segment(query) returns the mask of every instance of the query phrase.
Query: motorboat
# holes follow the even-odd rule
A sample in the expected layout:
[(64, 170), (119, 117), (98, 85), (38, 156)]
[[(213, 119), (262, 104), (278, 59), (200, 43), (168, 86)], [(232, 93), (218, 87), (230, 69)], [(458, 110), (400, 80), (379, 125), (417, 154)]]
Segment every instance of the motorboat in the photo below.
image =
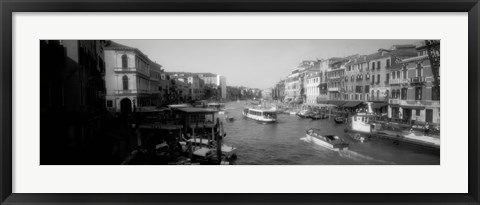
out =
[(336, 135), (332, 135), (328, 134), (325, 135), (321, 134), (320, 130), (318, 129), (311, 128), (306, 131), (306, 136), (307, 140), (314, 142), (316, 144), (334, 151), (345, 150), (349, 149), (348, 148), (349, 144), (342, 139)]

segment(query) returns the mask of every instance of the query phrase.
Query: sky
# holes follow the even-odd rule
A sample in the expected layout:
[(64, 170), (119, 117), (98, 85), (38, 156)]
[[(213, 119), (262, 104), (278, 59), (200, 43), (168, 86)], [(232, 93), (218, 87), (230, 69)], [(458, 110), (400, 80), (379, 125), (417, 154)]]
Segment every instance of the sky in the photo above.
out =
[(394, 45), (415, 43), (419, 40), (112, 40), (118, 43), (139, 49), (152, 60), (160, 64), (168, 72), (208, 72), (226, 76), (228, 86), (243, 86), (264, 89), (272, 87), (279, 81), (284, 78), (303, 60), (326, 59), (332, 57), (343, 57), (356, 54), (365, 55), (373, 53), (382, 48), (387, 49)]

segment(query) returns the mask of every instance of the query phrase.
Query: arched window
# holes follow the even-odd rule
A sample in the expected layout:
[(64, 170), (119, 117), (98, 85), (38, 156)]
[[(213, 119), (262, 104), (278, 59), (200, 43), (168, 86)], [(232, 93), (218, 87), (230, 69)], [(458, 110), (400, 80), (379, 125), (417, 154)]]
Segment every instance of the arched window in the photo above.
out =
[(127, 55), (123, 54), (125, 55), (122, 55), (122, 68), (127, 68), (128, 66), (128, 59)]
[(377, 99), (381, 98), (380, 97), (380, 92), (381, 91), (377, 90)]
[(124, 75), (122, 79), (123, 85), (123, 90), (128, 90), (128, 78), (125, 74), (125, 77)]
[(392, 72), (392, 79), (395, 79), (396, 77), (396, 72)]
[(372, 89), (371, 93), (372, 101), (375, 97), (375, 94), (373, 90)]
[(397, 71), (397, 75), (399, 79), (400, 77), (400, 71)]

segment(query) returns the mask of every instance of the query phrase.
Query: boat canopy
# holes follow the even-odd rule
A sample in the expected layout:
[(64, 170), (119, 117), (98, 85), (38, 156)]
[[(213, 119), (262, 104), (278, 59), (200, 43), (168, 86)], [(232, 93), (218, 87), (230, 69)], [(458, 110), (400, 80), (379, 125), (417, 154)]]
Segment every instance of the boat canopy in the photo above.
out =
[(374, 102), (374, 104), (373, 102), (371, 106), (372, 108), (373, 109), (379, 109), (384, 107), (388, 105), (388, 103), (378, 103)]
[(337, 105), (335, 106), (340, 106), (346, 103), (343, 101), (337, 101), (331, 100), (327, 102), (329, 103), (327, 104)]
[(175, 104), (171, 105), (168, 105), (169, 108), (182, 108), (193, 107), (189, 104)]
[(351, 101), (353, 102), (348, 102), (343, 105), (343, 107), (352, 108), (354, 108), (360, 105), (361, 103), (362, 105), (362, 102), (356, 101)]
[(177, 110), (187, 113), (208, 113), (206, 114), (211, 113), (216, 113), (219, 111), (203, 108), (186, 107), (182, 107), (184, 108), (177, 108)]

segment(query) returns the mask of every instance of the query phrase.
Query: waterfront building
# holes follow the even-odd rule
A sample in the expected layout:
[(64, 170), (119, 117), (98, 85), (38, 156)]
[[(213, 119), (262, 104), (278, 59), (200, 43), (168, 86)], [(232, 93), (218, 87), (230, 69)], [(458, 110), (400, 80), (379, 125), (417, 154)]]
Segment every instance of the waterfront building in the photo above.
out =
[(318, 76), (319, 74), (319, 91), (317, 99), (317, 103), (322, 103), (328, 100), (329, 100), (328, 92), (327, 87), (327, 73), (329, 68), (328, 59), (326, 60), (320, 60), (318, 61), (319, 71)]
[(307, 97), (305, 88), (307, 84), (306, 77), (309, 73), (313, 72), (318, 69), (318, 61), (308, 60), (303, 60), (287, 77), (285, 81), (285, 96), (286, 94), (285, 101), (293, 101), (296, 103), (301, 103), (305, 102)]
[(424, 122), (440, 124), (440, 64), (434, 64), (440, 60), (434, 57), (439, 56), (439, 48), (429, 49), (433, 46), (428, 45), (426, 41), (421, 41), (416, 47), (416, 56), (402, 59), (397, 61), (397, 65), (390, 69), (390, 73), (392, 76), (392, 94), (389, 100), (388, 115), (389, 118), (398, 119), (409, 121)]
[(275, 86), (273, 93), (273, 98), (274, 100), (278, 100), (283, 101), (285, 97), (285, 80), (280, 80)]
[(370, 76), (370, 71), (368, 66), (368, 62), (366, 60), (366, 56), (360, 56), (350, 60), (345, 66), (346, 67), (344, 81), (345, 82), (344, 89), (343, 99), (349, 101), (369, 101), (370, 80), (371, 74)]
[(287, 102), (294, 101), (300, 96), (299, 74), (298, 70), (294, 70), (291, 74), (287, 76), (287, 77), (285, 80), (285, 99), (283, 99)]
[(328, 65), (329, 69), (327, 71), (327, 87), (329, 98), (329, 100), (342, 100), (342, 95), (340, 94), (344, 91), (342, 89), (344, 86), (345, 64), (347, 59), (345, 58), (331, 58), (329, 59), (328, 60)]
[(313, 73), (309, 73), (306, 77), (306, 83), (307, 81), (306, 90), (306, 103), (309, 104), (317, 104), (317, 100), (320, 94), (320, 74), (319, 72), (315, 72)]
[(391, 77), (390, 76), (390, 72), (389, 70), (393, 63), (401, 59), (415, 56), (416, 54), (415, 45), (395, 45), (388, 49), (379, 49), (378, 52), (371, 54), (367, 56), (367, 60), (369, 64), (369, 69), (371, 78), (370, 83), (370, 97), (369, 101), (383, 102), (387, 102), (390, 95), (390, 85), (389, 81)]
[(144, 54), (140, 50), (120, 44), (109, 40), (105, 48), (105, 61), (106, 65), (105, 74), (106, 96), (106, 103), (108, 111), (115, 112), (130, 113), (136, 110), (158, 105), (160, 101), (159, 96), (158, 84), (161, 77), (161, 66), (153, 62)]
[(186, 77), (187, 82), (190, 86), (190, 95), (192, 100), (202, 100), (204, 96), (204, 81), (198, 77), (199, 76), (195, 74), (191, 74)]
[(85, 147), (97, 141), (101, 131), (101, 124), (105, 108), (105, 71), (104, 48), (106, 41), (98, 40), (40, 40), (40, 116), (41, 120), (40, 139), (42, 146), (40, 164), (75, 164), (81, 158), (75, 154), (85, 152)]

